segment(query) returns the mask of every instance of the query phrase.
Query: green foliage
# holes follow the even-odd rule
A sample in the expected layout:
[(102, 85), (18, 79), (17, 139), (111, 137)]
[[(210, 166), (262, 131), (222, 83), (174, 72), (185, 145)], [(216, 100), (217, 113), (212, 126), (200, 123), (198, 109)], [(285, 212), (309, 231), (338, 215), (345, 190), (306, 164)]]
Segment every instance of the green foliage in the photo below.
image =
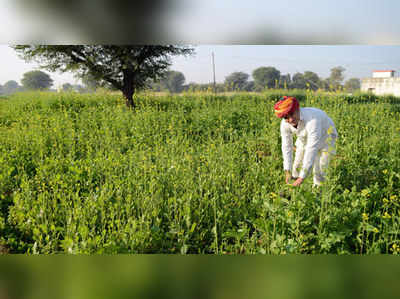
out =
[(91, 73), (88, 73), (84, 74), (75, 76), (80, 79), (84, 85), (86, 90), (91, 91), (91, 92), (96, 91), (96, 89), (102, 86), (107, 85), (106, 82), (107, 81), (96, 79)]
[(301, 89), (306, 89), (307, 85), (306, 83), (307, 83), (304, 77), (304, 74), (300, 73), (295, 73), (292, 78), (292, 82), (291, 86), (292, 88)]
[(248, 81), (249, 75), (243, 72), (234, 72), (226, 77), (225, 80), (224, 84), (225, 84), (228, 90), (233, 91), (237, 90), (238, 91), (245, 90), (246, 87), (248, 87)]
[(333, 118), (339, 133), (336, 158), (332, 160), (327, 183), (318, 190), (312, 190), (312, 179), (308, 177), (302, 187), (296, 189), (284, 184), (278, 119), (274, 116), (272, 107), (275, 101), (288, 92), (282, 89), (260, 94), (239, 93), (228, 97), (209, 93), (188, 93), (178, 96), (153, 96), (143, 93), (137, 95), (138, 110), (134, 113), (128, 109), (119, 95), (111, 93), (80, 94), (74, 93), (20, 93), (0, 102), (0, 244), (10, 252), (31, 253), (248, 253), (284, 254), (289, 253), (323, 253), (344, 254), (399, 253), (400, 156), (399, 97), (376, 97), (366, 94), (353, 95), (318, 93), (293, 90), (288, 93), (299, 98), (302, 105), (322, 108)]
[(259, 67), (253, 71), (252, 75), (254, 79), (255, 85), (255, 89), (260, 91), (265, 89), (266, 88), (278, 88), (280, 77), (280, 71), (273, 67)]
[(73, 85), (69, 83), (66, 83), (62, 85), (62, 90), (68, 92), (68, 91), (72, 91), (74, 87), (73, 86)]
[(3, 86), (3, 93), (6, 94), (11, 94), (15, 92), (20, 88), (19, 84), (16, 81), (12, 80), (8, 80)]
[(359, 90), (361, 85), (360, 79), (356, 78), (350, 78), (345, 82), (344, 87), (346, 91), (353, 92)]
[(290, 74), (285, 74), (287, 75), (281, 75), (279, 81), (279, 88), (286, 89), (287, 89), (291, 88), (292, 80)]
[(304, 74), (304, 80), (306, 81), (306, 85), (307, 89), (313, 90), (317, 90), (320, 88), (322, 88), (320, 81), (320, 79), (316, 73), (309, 71), (305, 71)]
[(173, 93), (178, 93), (182, 91), (185, 80), (183, 73), (176, 71), (167, 71), (165, 74), (164, 78), (160, 79), (161, 90), (167, 90)]
[(183, 91), (190, 92), (213, 92), (215, 89), (215, 92), (220, 93), (228, 91), (228, 89), (225, 84), (218, 83), (214, 85), (213, 83), (209, 83), (201, 84), (191, 82), (191, 83), (188, 84), (183, 86)]
[(331, 72), (329, 79), (329, 81), (332, 90), (336, 90), (340, 88), (344, 78), (344, 76), (343, 74), (345, 70), (345, 68), (338, 66), (339, 67), (335, 67), (330, 70)]
[(23, 86), (26, 90), (44, 90), (49, 88), (52, 86), (53, 82), (49, 75), (43, 72), (38, 70), (33, 70), (35, 71), (31, 71), (24, 73), (21, 82)]

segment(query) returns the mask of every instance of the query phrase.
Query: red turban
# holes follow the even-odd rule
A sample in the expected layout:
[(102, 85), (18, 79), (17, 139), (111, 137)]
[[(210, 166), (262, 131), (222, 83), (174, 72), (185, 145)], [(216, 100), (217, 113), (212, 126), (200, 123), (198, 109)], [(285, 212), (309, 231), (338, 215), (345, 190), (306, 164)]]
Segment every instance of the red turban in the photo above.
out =
[(299, 107), (299, 103), (297, 99), (294, 97), (289, 97), (285, 96), (274, 105), (275, 113), (278, 118), (281, 118), (296, 111)]

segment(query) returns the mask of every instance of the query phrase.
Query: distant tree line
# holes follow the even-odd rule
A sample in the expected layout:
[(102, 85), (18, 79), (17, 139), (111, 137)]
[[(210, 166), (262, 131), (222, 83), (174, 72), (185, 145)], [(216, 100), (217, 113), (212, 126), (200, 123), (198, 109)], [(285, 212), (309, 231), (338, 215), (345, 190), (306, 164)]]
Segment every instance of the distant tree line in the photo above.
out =
[[(307, 70), (303, 73), (297, 72), (292, 76), (289, 74), (283, 74), (274, 67), (259, 67), (252, 72), (253, 80), (249, 81), (250, 75), (246, 73), (238, 71), (226, 76), (224, 82), (215, 84), (211, 83), (201, 84), (192, 82), (185, 85), (185, 75), (179, 71), (169, 70), (158, 81), (148, 80), (146, 84), (148, 89), (155, 91), (168, 91), (174, 93), (179, 93), (185, 91), (213, 91), (217, 92), (242, 91), (255, 91), (257, 92), (269, 89), (297, 89), (320, 90), (332, 91), (341, 90), (349, 92), (353, 92), (360, 89), (360, 79), (356, 78), (351, 78), (344, 82), (344, 68), (340, 66), (331, 69), (330, 77), (324, 79), (319, 77), (316, 73)], [(37, 90), (88, 92), (92, 92), (101, 87), (107, 89), (116, 90), (111, 84), (108, 85), (102, 84), (93, 76), (89, 74), (80, 75), (76, 77), (82, 81), (83, 85), (66, 83), (56, 89), (50, 89), (53, 85), (53, 81), (47, 73), (37, 70), (33, 70), (23, 74), (20, 86), (16, 81), (12, 80), (7, 81), (4, 85), (0, 85), (0, 94), (11, 94), (18, 91)]]
[[(113, 45), (13, 45), (12, 48), (17, 52), (18, 56), (28, 62), (36, 61), (41, 68), (52, 72), (57, 71), (62, 73), (72, 72), (82, 81), (87, 80), (94, 85), (86, 84), (89, 88), (94, 90), (97, 86), (121, 91), (129, 108), (135, 109), (136, 105), (133, 97), (135, 93), (144, 89), (161, 90), (167, 90), (171, 92), (179, 92), (187, 90), (201, 90), (205, 89), (217, 91), (260, 91), (272, 88), (284, 88), (288, 89), (299, 88), (331, 90), (347, 90), (352, 91), (358, 89), (361, 81), (355, 77), (343, 83), (344, 67), (336, 67), (331, 70), (331, 75), (325, 79), (320, 78), (316, 73), (309, 71), (293, 74), (283, 74), (274, 67), (259, 67), (252, 72), (253, 81), (249, 81), (249, 75), (242, 72), (236, 72), (226, 77), (225, 82), (217, 84), (199, 84), (193, 83), (185, 84), (185, 76), (181, 73), (170, 69), (173, 56), (191, 56), (195, 49), (181, 45), (131, 45), (127, 46)], [(23, 87), (29, 89), (45, 89), (53, 83), (51, 79), (43, 77), (35, 81), (26, 79)], [(62, 90), (71, 90), (71, 84), (64, 84)], [(43, 85), (38, 85), (44, 81), (48, 81)]]
[(0, 83), (0, 94), (5, 94), (5, 95), (14, 93), (22, 90), (22, 86), (20, 86), (17, 82), (13, 80), (9, 80), (2, 85)]
[(60, 91), (69, 92), (73, 91), (82, 93), (85, 92), (91, 92), (96, 91), (96, 89), (100, 87), (97, 81), (93, 78), (89, 76), (85, 76), (81, 78), (83, 85), (77, 84), (66, 83), (60, 86), (56, 89), (50, 89), (53, 85), (53, 81), (50, 76), (46, 73), (38, 70), (33, 70), (23, 74), (23, 78), (21, 80), (21, 86), (16, 80), (10, 80), (4, 83), (4, 85), (0, 85), (0, 94), (4, 95), (8, 95), (17, 92), (34, 90), (53, 91)]
[(274, 67), (259, 67), (252, 72), (253, 81), (249, 81), (250, 75), (246, 73), (238, 71), (231, 74), (225, 77), (225, 81), (214, 85), (213, 83), (203, 84), (193, 83), (185, 84), (185, 78), (182, 72), (172, 71), (167, 72), (163, 78), (157, 82), (150, 82), (150, 89), (157, 91), (168, 91), (174, 93), (178, 93), (182, 91), (198, 91), (215, 90), (216, 92), (237, 91), (261, 91), (269, 89), (300, 89), (334, 91), (339, 90), (350, 92), (354, 92), (360, 89), (360, 79), (356, 78), (351, 78), (344, 82), (344, 76), (345, 68), (340, 66), (331, 68), (329, 78), (320, 78), (315, 72), (307, 71), (303, 73), (297, 72), (292, 76), (289, 74), (282, 74), (279, 70)]

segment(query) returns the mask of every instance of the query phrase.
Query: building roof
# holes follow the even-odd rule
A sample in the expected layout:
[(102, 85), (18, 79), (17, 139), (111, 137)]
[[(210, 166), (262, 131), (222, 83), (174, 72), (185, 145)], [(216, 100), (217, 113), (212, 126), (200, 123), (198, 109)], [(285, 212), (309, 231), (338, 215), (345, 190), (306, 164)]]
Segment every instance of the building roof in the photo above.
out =
[(395, 72), (395, 70), (375, 70), (372, 72)]

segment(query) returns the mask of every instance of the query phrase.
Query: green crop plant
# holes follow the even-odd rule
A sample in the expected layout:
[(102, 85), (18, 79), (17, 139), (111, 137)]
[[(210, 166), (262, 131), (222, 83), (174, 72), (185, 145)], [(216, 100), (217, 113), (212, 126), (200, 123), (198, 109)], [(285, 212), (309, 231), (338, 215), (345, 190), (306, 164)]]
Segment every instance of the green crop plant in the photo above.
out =
[[(274, 90), (266, 92), (224, 95), (188, 92), (181, 95), (155, 95), (144, 93), (137, 95), (137, 111), (127, 110), (121, 95), (110, 93), (87, 94), (67, 93), (20, 93), (0, 100), (0, 246), (5, 252), (24, 253), (65, 253), (80, 254), (125, 253), (178, 253), (247, 254), (326, 253), (345, 254), (400, 253), (399, 233), (400, 173), (400, 99), (359, 94), (351, 96), (335, 93)], [(308, 178), (299, 189), (284, 184), (278, 119), (273, 113), (273, 103), (287, 92), (299, 98), (302, 106), (313, 106), (325, 110), (335, 122), (338, 132), (337, 155), (331, 163), (328, 182), (319, 189), (312, 189), (312, 179)]]

